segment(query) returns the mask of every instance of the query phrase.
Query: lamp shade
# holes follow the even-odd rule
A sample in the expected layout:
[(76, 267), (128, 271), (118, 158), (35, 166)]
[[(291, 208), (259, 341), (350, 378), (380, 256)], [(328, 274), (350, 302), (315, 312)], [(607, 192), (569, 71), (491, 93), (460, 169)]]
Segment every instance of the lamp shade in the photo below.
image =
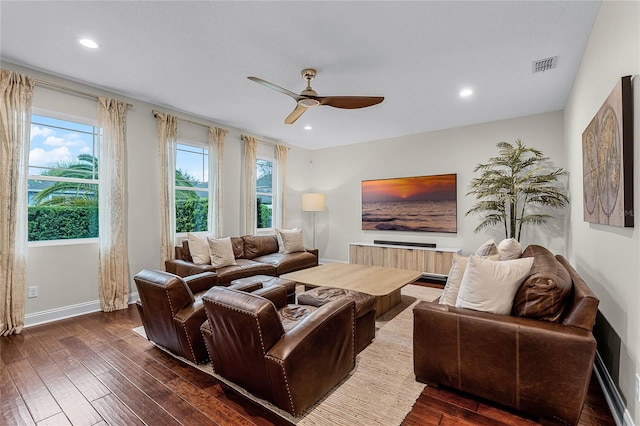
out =
[(308, 193), (302, 195), (302, 211), (325, 211), (325, 195), (317, 193)]

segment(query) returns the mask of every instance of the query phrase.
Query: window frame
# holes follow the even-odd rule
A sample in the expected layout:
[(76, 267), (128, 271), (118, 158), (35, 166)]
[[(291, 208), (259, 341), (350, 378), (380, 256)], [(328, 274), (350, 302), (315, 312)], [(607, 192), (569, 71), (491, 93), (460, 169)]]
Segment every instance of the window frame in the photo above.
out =
[[(91, 126), (94, 130), (93, 135), (93, 153), (99, 161), (99, 157), (100, 145), (103, 135), (97, 119), (71, 114), (45, 108), (33, 106), (32, 109), (29, 122), (29, 129), (34, 124), (39, 125), (39, 123), (34, 123), (33, 117), (36, 116), (65, 121), (87, 126)], [(57, 182), (84, 183), (97, 185), (99, 192), (100, 186), (99, 172), (95, 173), (95, 179), (67, 178), (52, 176), (31, 175), (30, 171), (32, 168), (43, 169), (52, 169), (43, 167), (32, 167), (30, 163), (31, 143), (30, 143), (27, 163), (27, 182), (34, 180)], [(27, 247), (36, 247), (59, 246), (91, 244), (97, 244), (99, 241), (99, 237), (65, 239), (40, 240), (30, 241), (27, 234)], [(77, 130), (64, 128), (56, 126), (46, 126), (73, 132)]]
[[(179, 169), (177, 162), (177, 152), (180, 145), (192, 147), (206, 151), (206, 159), (203, 159), (203, 172), (205, 165), (207, 170), (207, 188), (189, 187), (174, 185), (174, 207), (176, 202), (176, 196), (175, 191), (180, 190), (187, 190), (195, 192), (207, 192), (207, 197), (210, 197), (210, 175), (211, 173), (208, 166), (209, 156), (210, 155), (208, 143), (196, 141), (190, 139), (178, 137), (176, 141), (176, 148), (175, 159), (176, 157), (175, 172)], [(177, 242), (187, 237), (188, 233), (208, 234), (210, 229), (210, 224), (208, 224), (208, 229), (204, 231), (199, 231), (177, 232), (177, 224), (173, 224), (176, 226), (175, 241)]]
[[(258, 154), (256, 157), (256, 198), (261, 195), (271, 196), (272, 202), (271, 204), (272, 208), (271, 227), (267, 228), (259, 228), (257, 221), (258, 217), (256, 211), (256, 221), (255, 226), (256, 230), (256, 234), (271, 234), (275, 233), (277, 212), (276, 205), (277, 207), (277, 187), (278, 165), (275, 155), (269, 156), (271, 155)], [(257, 173), (257, 163), (259, 160), (271, 162), (272, 166), (271, 194), (265, 193), (259, 193), (257, 187), (257, 182), (258, 178)]]

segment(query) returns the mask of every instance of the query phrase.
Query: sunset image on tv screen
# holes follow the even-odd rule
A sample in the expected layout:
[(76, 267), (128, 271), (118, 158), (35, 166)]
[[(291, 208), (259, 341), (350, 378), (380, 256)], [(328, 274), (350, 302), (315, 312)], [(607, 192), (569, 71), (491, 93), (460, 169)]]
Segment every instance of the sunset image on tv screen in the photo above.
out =
[(456, 233), (457, 229), (457, 207), (456, 174), (383, 179), (362, 181), (362, 230), (382, 230)]

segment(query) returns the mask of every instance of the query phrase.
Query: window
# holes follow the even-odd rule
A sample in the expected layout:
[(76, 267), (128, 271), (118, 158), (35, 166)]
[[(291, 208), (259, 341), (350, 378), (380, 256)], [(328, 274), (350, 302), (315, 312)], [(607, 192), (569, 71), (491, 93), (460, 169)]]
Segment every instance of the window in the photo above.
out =
[(98, 238), (98, 150), (99, 128), (93, 125), (42, 116), (33, 114), (31, 123), (28, 188), (28, 241)]
[(273, 200), (274, 202), (273, 177), (274, 161), (263, 158), (258, 158), (256, 162), (256, 184), (257, 206), (257, 230), (273, 228)]
[(177, 143), (176, 154), (175, 196), (176, 216), (176, 233), (208, 231), (208, 207), (209, 185), (208, 156), (208, 149), (182, 141)]

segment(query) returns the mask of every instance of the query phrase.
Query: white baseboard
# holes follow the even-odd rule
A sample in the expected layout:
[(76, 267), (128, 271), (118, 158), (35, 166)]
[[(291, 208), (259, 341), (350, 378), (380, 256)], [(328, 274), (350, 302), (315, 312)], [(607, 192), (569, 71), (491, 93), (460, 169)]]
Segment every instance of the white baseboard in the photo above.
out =
[(334, 263), (349, 263), (341, 260), (330, 259), (324, 258), (320, 258), (319, 260), (319, 264)]
[(605, 366), (600, 354), (596, 351), (595, 364), (594, 362), (596, 376), (602, 388), (605, 398), (610, 409), (616, 425), (621, 426), (635, 426), (635, 425), (630, 413), (626, 407), (619, 392), (613, 381), (613, 380)]
[[(25, 315), (25, 328), (32, 326), (38, 325), (73, 317), (86, 314), (100, 311), (100, 304), (99, 300), (93, 300), (95, 301), (86, 302), (33, 313)], [(137, 292), (129, 294), (128, 304), (130, 304), (135, 302), (139, 297)]]

